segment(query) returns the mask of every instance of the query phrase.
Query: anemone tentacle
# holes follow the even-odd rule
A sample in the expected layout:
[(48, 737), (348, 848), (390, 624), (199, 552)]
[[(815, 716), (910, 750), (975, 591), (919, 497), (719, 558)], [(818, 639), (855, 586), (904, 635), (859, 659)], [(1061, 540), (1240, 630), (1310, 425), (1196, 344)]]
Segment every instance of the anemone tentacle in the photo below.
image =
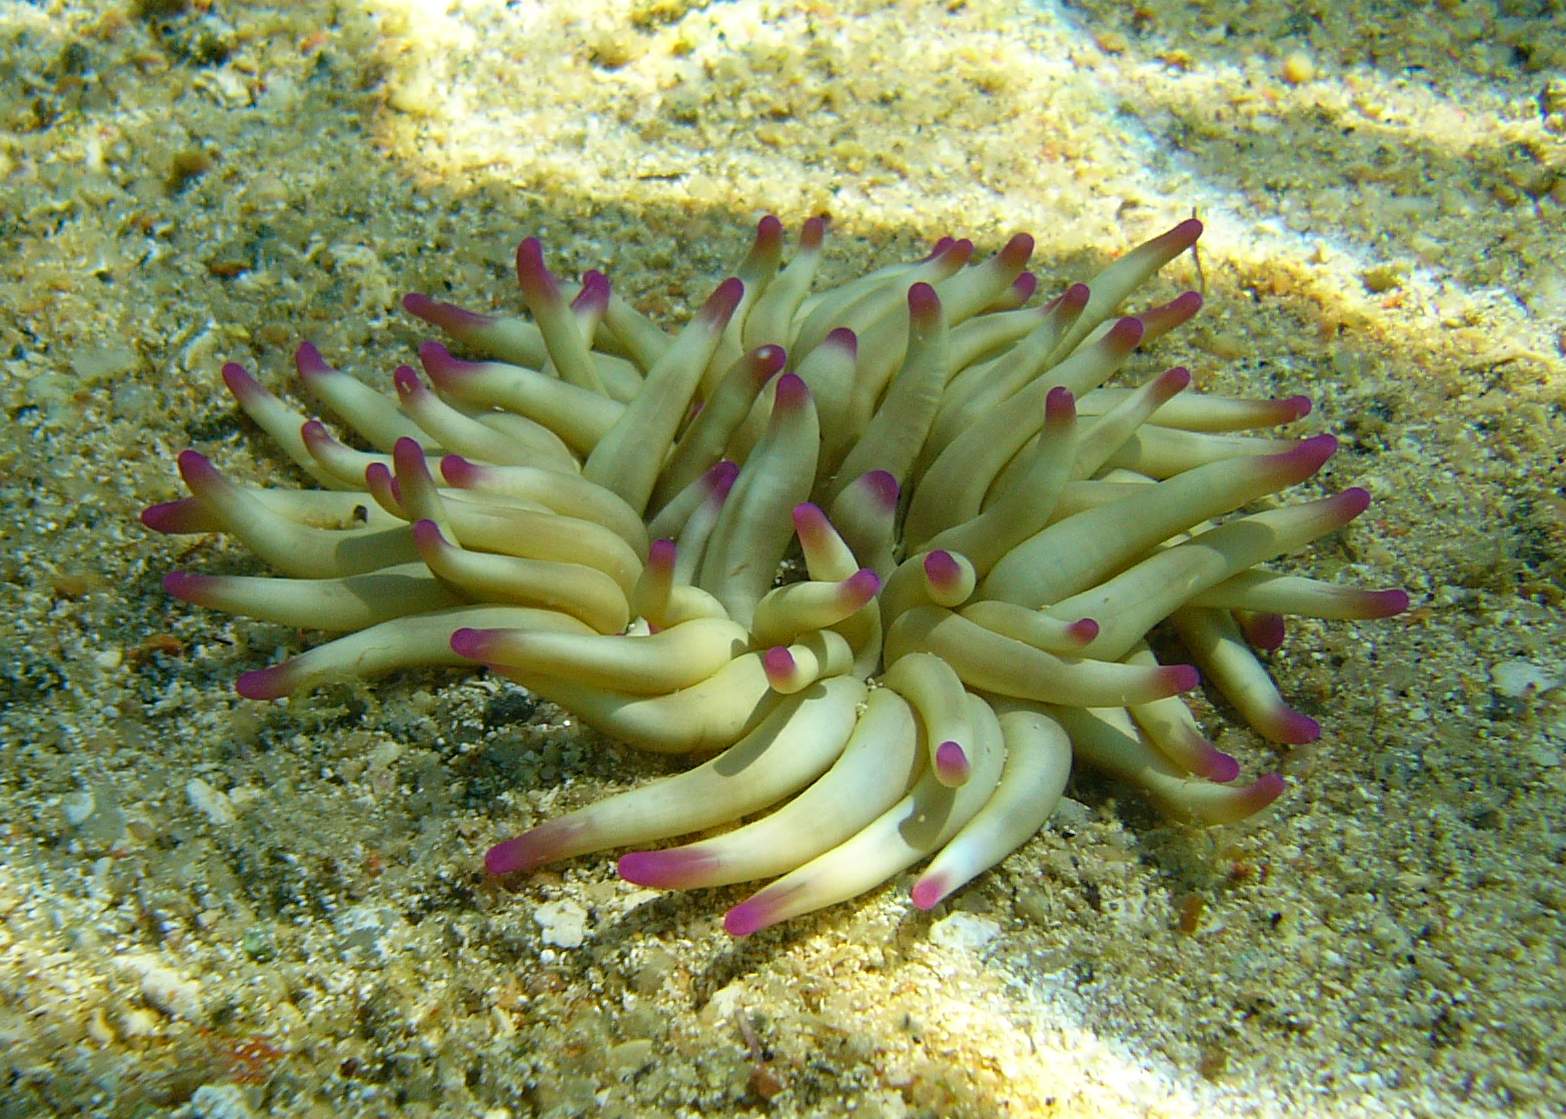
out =
[[(417, 353), (428, 381), (402, 365), (382, 395), (302, 343), (294, 358), (303, 388), (368, 450), (343, 443), (231, 362), (222, 377), (238, 404), (322, 490), (255, 489), (235, 484), (195, 450), (178, 459), (192, 497), (147, 508), (142, 521), (159, 533), (229, 533), (283, 577), (169, 574), (167, 592), (196, 605), (342, 635), (237, 681), (244, 696), (277, 699), (345, 675), (371, 675), (415, 665), (485, 665), (611, 736), (651, 751), (713, 755), (697, 767), (541, 823), (490, 849), (485, 868), (497, 877), (609, 848), (634, 847), (764, 815), (715, 837), (620, 858), (621, 876), (649, 886), (686, 890), (777, 877), (726, 914), (727, 930), (740, 936), (867, 891), (929, 857), (911, 900), (927, 910), (1026, 843), (1060, 800), (1074, 757), (1140, 788), (1171, 813), (1214, 824), (1259, 812), (1284, 790), (1276, 773), (1238, 784), (1239, 762), (1213, 745), (1180, 696), (1200, 682), (1192, 665), (1159, 663), (1146, 637), (1164, 623), (1247, 724), (1275, 743), (1309, 742), (1321, 727), (1289, 706), (1257, 654), (1284, 642), (1286, 614), (1351, 621), (1387, 617), (1409, 606), (1404, 592), (1343, 587), (1261, 566), (1347, 524), (1369, 504), (1362, 489), (1289, 506), (1270, 499), (1320, 470), (1337, 442), (1274, 433), (1311, 412), (1305, 396), (1252, 401), (1197, 393), (1184, 366), (1106, 384), (1203, 306), (1195, 291), (1124, 315), (1120, 305), (1202, 234), (1189, 219), (1033, 307), (1032, 238), (1020, 233), (980, 264), (970, 241), (943, 237), (926, 256), (811, 294), (827, 231), (824, 218), (807, 220), (787, 262), (782, 222), (767, 216), (731, 277), (674, 333), (641, 314), (596, 271), (574, 284), (550, 273), (540, 241), (524, 239), (515, 258), (524, 316), (475, 312), (412, 293), (402, 307), (442, 331), (465, 358), (430, 340)], [(804, 572), (786, 557), (797, 539)]]

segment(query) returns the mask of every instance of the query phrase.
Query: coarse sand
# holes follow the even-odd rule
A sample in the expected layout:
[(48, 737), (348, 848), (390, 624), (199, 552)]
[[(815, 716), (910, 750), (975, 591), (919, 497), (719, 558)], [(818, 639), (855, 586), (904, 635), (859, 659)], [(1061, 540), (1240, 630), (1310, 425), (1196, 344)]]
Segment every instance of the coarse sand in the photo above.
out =
[[(10, 0), (0, 10), (0, 1116), (855, 1116), (1546, 1116), (1566, 1110), (1566, 476), (1566, 28), (1559, 4), (1029, 3), (369, 0), (264, 4), (221, 0)], [(280, 388), (299, 338), (379, 387), (425, 333), (396, 304), (411, 289), (475, 307), (516, 306), (508, 262), (519, 237), (539, 235), (557, 272), (599, 267), (643, 310), (678, 322), (744, 250), (757, 217), (831, 215), (825, 281), (919, 254), (948, 232), (993, 250), (1018, 228), (1039, 238), (1033, 265), (1048, 292), (1195, 211), (1208, 226), (1199, 251), (1166, 268), (1158, 293), (1201, 285), (1207, 308), (1159, 350), (1215, 392), (1313, 397), (1307, 429), (1343, 439), (1322, 485), (1368, 487), (1372, 512), (1301, 559), (1300, 570), (1411, 591), (1414, 609), (1385, 623), (1293, 625), (1273, 667), (1286, 695), (1327, 729), (1319, 744), (1280, 753), (1200, 699), (1200, 716), (1250, 772), (1281, 767), (1291, 787), (1261, 818), (1210, 832), (1169, 823), (1119, 787), (1084, 772), (1039, 837), (930, 915), (912, 910), (907, 877), (860, 899), (737, 942), (719, 924), (738, 891), (662, 895), (620, 882), (609, 856), (581, 857), (501, 891), (478, 872), (495, 838), (673, 767), (578, 729), (519, 690), (475, 674), (413, 673), (271, 705), (239, 699), (230, 683), (309, 635), (182, 606), (159, 589), (168, 568), (257, 572), (243, 547), (216, 537), (154, 537), (136, 513), (180, 493), (172, 457), (192, 445), (247, 481), (299, 477), (221, 388), (220, 363), (237, 359)]]

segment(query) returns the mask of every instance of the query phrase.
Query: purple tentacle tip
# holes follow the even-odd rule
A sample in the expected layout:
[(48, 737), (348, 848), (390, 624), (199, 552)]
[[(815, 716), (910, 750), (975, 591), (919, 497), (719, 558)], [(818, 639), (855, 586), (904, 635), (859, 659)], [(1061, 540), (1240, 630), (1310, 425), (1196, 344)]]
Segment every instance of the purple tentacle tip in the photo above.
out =
[(209, 589), (215, 581), (215, 577), (201, 574), (176, 570), (168, 573), (163, 577), (162, 584), (164, 591), (171, 596), (189, 602), (199, 604), (205, 590)]
[(857, 571), (843, 582), (844, 591), (848, 601), (865, 605), (879, 593), (881, 586), (881, 579), (873, 569), (864, 568)]
[(721, 282), (697, 314), (718, 328), (724, 326), (732, 316), (745, 292), (745, 283), (737, 277), (732, 276)]
[(939, 744), (934, 754), (934, 767), (937, 778), (944, 786), (953, 787), (966, 783), (971, 770), (971, 764), (965, 749), (957, 742), (949, 740)]
[(493, 878), (503, 877), (532, 867), (524, 836), (517, 836), (491, 847), (486, 853), (484, 860), (486, 874)]
[(1252, 811), (1257, 811), (1271, 803), (1286, 789), (1286, 783), (1281, 774), (1269, 773), (1259, 777), (1245, 790), (1246, 798)]
[(648, 566), (658, 568), (673, 567), (676, 557), (676, 544), (674, 540), (667, 538), (661, 538), (652, 542), (649, 547)]
[(1350, 519), (1359, 515), (1365, 511), (1371, 503), (1371, 496), (1367, 490), (1359, 487), (1351, 487), (1336, 495), (1336, 499), (1342, 506), (1344, 511)]
[(1411, 602), (1408, 593), (1400, 588), (1369, 592), (1373, 610), (1368, 617), (1376, 618), (1393, 616), (1404, 612), (1409, 609)]
[(926, 576), (933, 585), (947, 585), (961, 578), (962, 568), (950, 552), (944, 549), (935, 549), (926, 554), (923, 560), (923, 567)]
[(1278, 714), (1274, 725), (1267, 729), (1267, 737), (1288, 745), (1303, 745), (1318, 740), (1322, 734), (1320, 725), (1317, 721), (1299, 712), (1291, 710), (1284, 710)]
[(1046, 423), (1059, 424), (1073, 419), (1076, 414), (1074, 394), (1062, 385), (1049, 390), (1045, 403), (1046, 413)]
[(1001, 250), (999, 254), (1000, 259), (1009, 266), (1019, 268), (1026, 264), (1034, 249), (1035, 243), (1034, 238), (1026, 232), (1019, 232), (1013, 236)]
[(270, 395), (241, 364), (230, 362), (222, 366), (222, 379), (232, 395), (243, 404), (247, 400), (253, 400)]
[(940, 300), (931, 284), (921, 282), (913, 285), (909, 288), (907, 296), (910, 314), (918, 321), (931, 320), (940, 308)]
[(782, 411), (790, 411), (804, 407), (810, 398), (809, 388), (803, 379), (793, 373), (786, 373), (777, 379), (775, 391), (775, 408)]
[(858, 349), (858, 337), (852, 329), (845, 327), (838, 327), (829, 332), (823, 342), (843, 349), (851, 357), (856, 357)]
[(452, 651), (458, 655), (474, 661), (483, 661), (485, 658), (483, 654), (486, 643), (483, 638), (484, 631), (468, 627), (462, 627), (453, 632), (449, 640)]
[(1296, 395), (1285, 399), (1279, 402), (1280, 408), (1287, 416), (1286, 422), (1299, 419), (1309, 415), (1313, 407), (1313, 402), (1308, 396)]
[(949, 894), (951, 889), (946, 876), (939, 874), (926, 874), (916, 881), (911, 891), (911, 899), (916, 908), (927, 911), (933, 908)]
[(181, 526), (186, 521), (190, 503), (188, 498), (174, 501), (154, 504), (143, 509), (140, 515), (141, 522), (148, 529), (165, 534), (173, 534), (185, 531)]
[(1240, 767), (1236, 758), (1210, 746), (1203, 753), (1201, 771), (1198, 775), (1220, 784), (1225, 784), (1234, 780), (1239, 776)]
[(899, 498), (900, 488), (897, 479), (891, 472), (884, 470), (873, 470), (862, 476), (859, 480), (873, 497), (889, 512), (895, 510)]
[(267, 668), (243, 673), (235, 681), (235, 691), (245, 698), (255, 700), (270, 700), (282, 698), (291, 694), (297, 684), (294, 673), (290, 669), (288, 661)]
[(1067, 633), (1074, 640), (1083, 645), (1087, 644), (1095, 639), (1100, 631), (1100, 624), (1094, 619), (1085, 617), (1070, 623), (1067, 627)]
[(1312, 463), (1318, 468), (1336, 453), (1339, 445), (1337, 439), (1332, 434), (1321, 434), (1303, 440), (1291, 451), (1285, 453), (1297, 456), (1302, 462)]
[(735, 938), (745, 937), (768, 927), (775, 922), (772, 912), (772, 906), (768, 905), (762, 896), (758, 895), (733, 907), (725, 913), (724, 922), (725, 931)]
[(768, 680), (778, 683), (786, 683), (796, 670), (796, 660), (787, 646), (773, 646), (762, 653), (762, 665)]
[(690, 850), (677, 848), (668, 850), (628, 852), (617, 861), (617, 872), (623, 880), (650, 888), (669, 889), (687, 889), (699, 883), (699, 875), (710, 869), (716, 861), (713, 856)]

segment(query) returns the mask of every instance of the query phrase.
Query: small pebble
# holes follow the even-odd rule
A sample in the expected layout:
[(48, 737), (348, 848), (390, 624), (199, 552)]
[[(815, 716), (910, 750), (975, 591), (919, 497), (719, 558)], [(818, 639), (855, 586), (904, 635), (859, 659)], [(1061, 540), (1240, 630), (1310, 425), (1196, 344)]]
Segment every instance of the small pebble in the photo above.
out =
[(714, 993), (700, 1012), (700, 1019), (705, 1026), (712, 1027), (721, 1022), (731, 1021), (735, 1013), (740, 1007), (747, 994), (742, 980), (736, 980)]
[(238, 818), (228, 796), (200, 778), (193, 778), (187, 782), (185, 790), (188, 799), (192, 806), (206, 816), (210, 823), (220, 827), (232, 825)]
[(1116, 55), (1124, 53), (1129, 47), (1129, 42), (1123, 34), (1113, 30), (1100, 33), (1096, 37), (1096, 43), (1106, 54)]
[(1528, 694), (1548, 691), (1560, 685), (1562, 681), (1534, 663), (1520, 658), (1496, 663), (1490, 666), (1491, 681), (1496, 691), (1505, 698), (1518, 699)]
[(90, 791), (82, 790), (64, 795), (62, 799), (62, 810), (68, 824), (73, 827), (79, 827), (91, 817), (96, 808), (95, 799)]
[(958, 911), (932, 924), (930, 935), (932, 942), (944, 947), (979, 952), (1000, 934), (999, 925), (991, 919), (971, 913)]
[(624, 1072), (635, 1072), (649, 1064), (653, 1059), (654, 1042), (648, 1038), (638, 1038), (613, 1046), (608, 1052), (608, 1062), (610, 1066)]
[(1310, 56), (1300, 51), (1294, 51), (1283, 60), (1280, 74), (1286, 82), (1292, 85), (1299, 85), (1313, 80), (1316, 76), (1316, 68)]
[(540, 905), (534, 912), (534, 919), (542, 931), (544, 944), (564, 948), (575, 948), (580, 946), (585, 938), (587, 913), (579, 904), (570, 900), (561, 900)]
[(72, 370), (84, 387), (128, 374), (137, 366), (138, 358), (136, 351), (124, 343), (113, 343), (106, 345), (82, 348), (73, 352), (70, 361)]
[(200, 985), (194, 980), (186, 978), (154, 957), (142, 953), (134, 956), (122, 957), (123, 965), (139, 976), (141, 996), (151, 1006), (169, 1016), (191, 1021), (198, 1021), (202, 1014)]
[(365, 903), (344, 909), (334, 919), (339, 938), (339, 946), (344, 953), (356, 956), (369, 963), (383, 963), (390, 958), (406, 935), (409, 927), (402, 915), (389, 905)]
[(250, 1119), (255, 1113), (251, 1108), (241, 1088), (234, 1084), (206, 1084), (196, 1089), (191, 1098), (190, 1105), (192, 1113), (200, 1119)]

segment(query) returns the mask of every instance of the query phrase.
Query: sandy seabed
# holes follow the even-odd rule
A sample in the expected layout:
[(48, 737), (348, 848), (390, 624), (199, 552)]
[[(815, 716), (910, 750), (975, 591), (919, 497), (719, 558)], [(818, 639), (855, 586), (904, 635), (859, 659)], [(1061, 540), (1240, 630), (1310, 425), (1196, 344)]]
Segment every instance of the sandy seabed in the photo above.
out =
[[(39, 1115), (567, 1115), (1160, 1116), (1557, 1115), (1566, 1104), (1566, 714), (1566, 477), (1566, 37), (1559, 5), (1050, 4), (350, 1), (281, 3), (0, 2), (0, 634), (0, 1119)], [(562, 723), (559, 711), (478, 675), (410, 674), (272, 705), (236, 697), (232, 678), (302, 644), (300, 633), (173, 604), (158, 585), (169, 567), (257, 571), (242, 548), (215, 537), (153, 538), (135, 514), (178, 493), (173, 454), (192, 445), (244, 480), (298, 476), (221, 391), (219, 364), (237, 359), (282, 386), (297, 338), (379, 386), (424, 333), (396, 308), (408, 289), (483, 308), (512, 301), (508, 261), (519, 236), (540, 235), (558, 271), (600, 267), (649, 313), (679, 319), (743, 251), (757, 216), (832, 216), (826, 280), (919, 254), (946, 232), (994, 250), (1017, 228), (1034, 232), (1045, 291), (1196, 210), (1206, 223), (1199, 278), (1189, 256), (1166, 269), (1163, 292), (1202, 283), (1207, 308), (1158, 355), (1217, 392), (1314, 397), (1308, 428), (1344, 440), (1322, 484), (1370, 488), (1373, 511), (1301, 561), (1306, 570), (1410, 590), (1415, 608), (1389, 623), (1295, 625), (1274, 666), (1286, 696), (1327, 727), (1320, 743), (1284, 754), (1231, 725), (1217, 739), (1249, 769), (1282, 768), (1291, 789), (1259, 819), (1210, 832), (1168, 823), (1117, 787), (1084, 773), (1041, 835), (931, 915), (910, 908), (906, 881), (737, 943), (722, 932), (720, 913), (739, 893), (660, 895), (618, 881), (608, 856), (579, 858), (501, 892), (477, 872), (494, 837), (671, 768)]]

